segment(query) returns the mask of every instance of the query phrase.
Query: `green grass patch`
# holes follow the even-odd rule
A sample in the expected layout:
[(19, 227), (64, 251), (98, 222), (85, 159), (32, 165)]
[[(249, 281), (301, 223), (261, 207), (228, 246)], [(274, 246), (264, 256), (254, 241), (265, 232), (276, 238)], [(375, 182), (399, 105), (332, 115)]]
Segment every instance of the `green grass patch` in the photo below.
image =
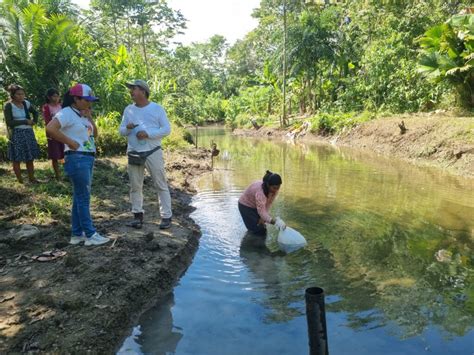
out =
[(320, 113), (316, 115), (310, 119), (311, 125), (311, 132), (319, 134), (328, 135), (336, 134), (340, 132), (344, 129), (353, 127), (364, 122), (370, 121), (376, 117), (375, 113), (364, 111), (365, 112), (357, 113), (352, 112), (346, 113), (337, 112), (335, 113)]

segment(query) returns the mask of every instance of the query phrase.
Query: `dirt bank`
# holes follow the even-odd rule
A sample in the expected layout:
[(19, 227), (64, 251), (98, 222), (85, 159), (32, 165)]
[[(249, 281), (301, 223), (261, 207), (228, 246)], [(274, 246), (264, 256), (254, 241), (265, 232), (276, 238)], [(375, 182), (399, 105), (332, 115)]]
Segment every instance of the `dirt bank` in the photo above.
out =
[[(124, 225), (130, 216), (125, 158), (98, 159), (93, 186), (93, 217), (98, 230), (114, 239), (113, 243), (101, 247), (69, 246), (68, 216), (70, 207), (64, 206), (63, 212), (52, 205), (49, 214), (29, 213), (36, 208), (46, 209), (37, 200), (49, 185), (22, 185), (12, 182), (14, 178), (7, 164), (0, 165), (1, 192), (0, 211), (0, 353), (40, 352), (81, 353), (114, 353), (137, 318), (160, 297), (171, 291), (177, 280), (190, 264), (198, 245), (200, 230), (188, 216), (193, 209), (189, 206), (192, 178), (209, 170), (209, 152), (193, 150), (169, 153), (165, 156), (173, 203), (173, 224), (171, 229), (163, 231), (157, 227), (160, 221), (156, 199), (150, 178), (145, 179), (145, 224), (142, 230), (132, 230)], [(67, 254), (55, 260), (40, 262), (31, 258), (55, 247)], [(12, 231), (25, 224), (35, 225), (28, 233), (13, 235)], [(37, 163), (38, 175), (50, 174), (47, 163)], [(69, 185), (66, 181), (57, 183), (57, 189), (68, 191)]]
[[(391, 117), (381, 118), (362, 124), (335, 136), (319, 135), (308, 133), (295, 138), (302, 141), (322, 141), (341, 146), (348, 146), (359, 149), (368, 150), (384, 156), (399, 158), (417, 164), (436, 166), (454, 174), (469, 177), (474, 177), (474, 116), (469, 117), (446, 113), (427, 113), (412, 115), (399, 115)], [(234, 134), (240, 135), (273, 137), (289, 139), (291, 128), (287, 130), (276, 130), (263, 127), (258, 130), (235, 130)], [(402, 135), (399, 125), (403, 121), (407, 131)]]

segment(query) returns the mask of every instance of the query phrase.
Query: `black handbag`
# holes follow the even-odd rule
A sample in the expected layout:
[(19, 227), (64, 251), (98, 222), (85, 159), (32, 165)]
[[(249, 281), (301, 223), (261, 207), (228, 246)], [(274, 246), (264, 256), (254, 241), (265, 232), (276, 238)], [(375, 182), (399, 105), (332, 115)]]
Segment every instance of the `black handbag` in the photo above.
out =
[(149, 156), (159, 149), (161, 149), (161, 146), (157, 146), (157, 147), (149, 151), (142, 152), (130, 151), (127, 153), (128, 157), (128, 164), (130, 165), (134, 165), (141, 166), (145, 165), (148, 156)]

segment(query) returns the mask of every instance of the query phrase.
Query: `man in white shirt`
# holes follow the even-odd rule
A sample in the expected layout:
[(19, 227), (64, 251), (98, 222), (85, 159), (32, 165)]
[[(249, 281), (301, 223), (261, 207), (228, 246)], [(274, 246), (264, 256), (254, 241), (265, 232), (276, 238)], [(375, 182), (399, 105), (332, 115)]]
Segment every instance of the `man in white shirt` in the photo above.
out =
[(150, 174), (157, 190), (160, 207), (161, 222), (160, 229), (166, 229), (171, 227), (172, 212), (171, 207), (171, 199), (165, 172), (163, 155), (161, 147), (161, 139), (170, 134), (171, 128), (164, 109), (159, 105), (149, 100), (150, 90), (146, 82), (142, 80), (135, 80), (126, 84), (130, 91), (131, 98), (135, 102), (125, 108), (119, 130), (121, 135), (126, 136), (128, 140), (127, 152), (129, 156), (128, 172), (130, 183), (130, 198), (134, 219), (126, 225), (137, 229), (142, 227), (144, 214), (143, 203), (143, 191), (144, 171), (145, 167)]

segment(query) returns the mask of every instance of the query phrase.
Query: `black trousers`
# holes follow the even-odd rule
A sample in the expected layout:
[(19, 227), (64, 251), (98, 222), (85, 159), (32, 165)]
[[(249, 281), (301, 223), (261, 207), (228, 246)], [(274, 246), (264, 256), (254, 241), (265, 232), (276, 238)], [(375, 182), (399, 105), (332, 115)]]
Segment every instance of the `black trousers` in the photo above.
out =
[(238, 202), (238, 208), (243, 220), (246, 227), (249, 231), (255, 234), (265, 236), (267, 231), (265, 224), (258, 224), (260, 217), (256, 208), (251, 208), (244, 205)]

